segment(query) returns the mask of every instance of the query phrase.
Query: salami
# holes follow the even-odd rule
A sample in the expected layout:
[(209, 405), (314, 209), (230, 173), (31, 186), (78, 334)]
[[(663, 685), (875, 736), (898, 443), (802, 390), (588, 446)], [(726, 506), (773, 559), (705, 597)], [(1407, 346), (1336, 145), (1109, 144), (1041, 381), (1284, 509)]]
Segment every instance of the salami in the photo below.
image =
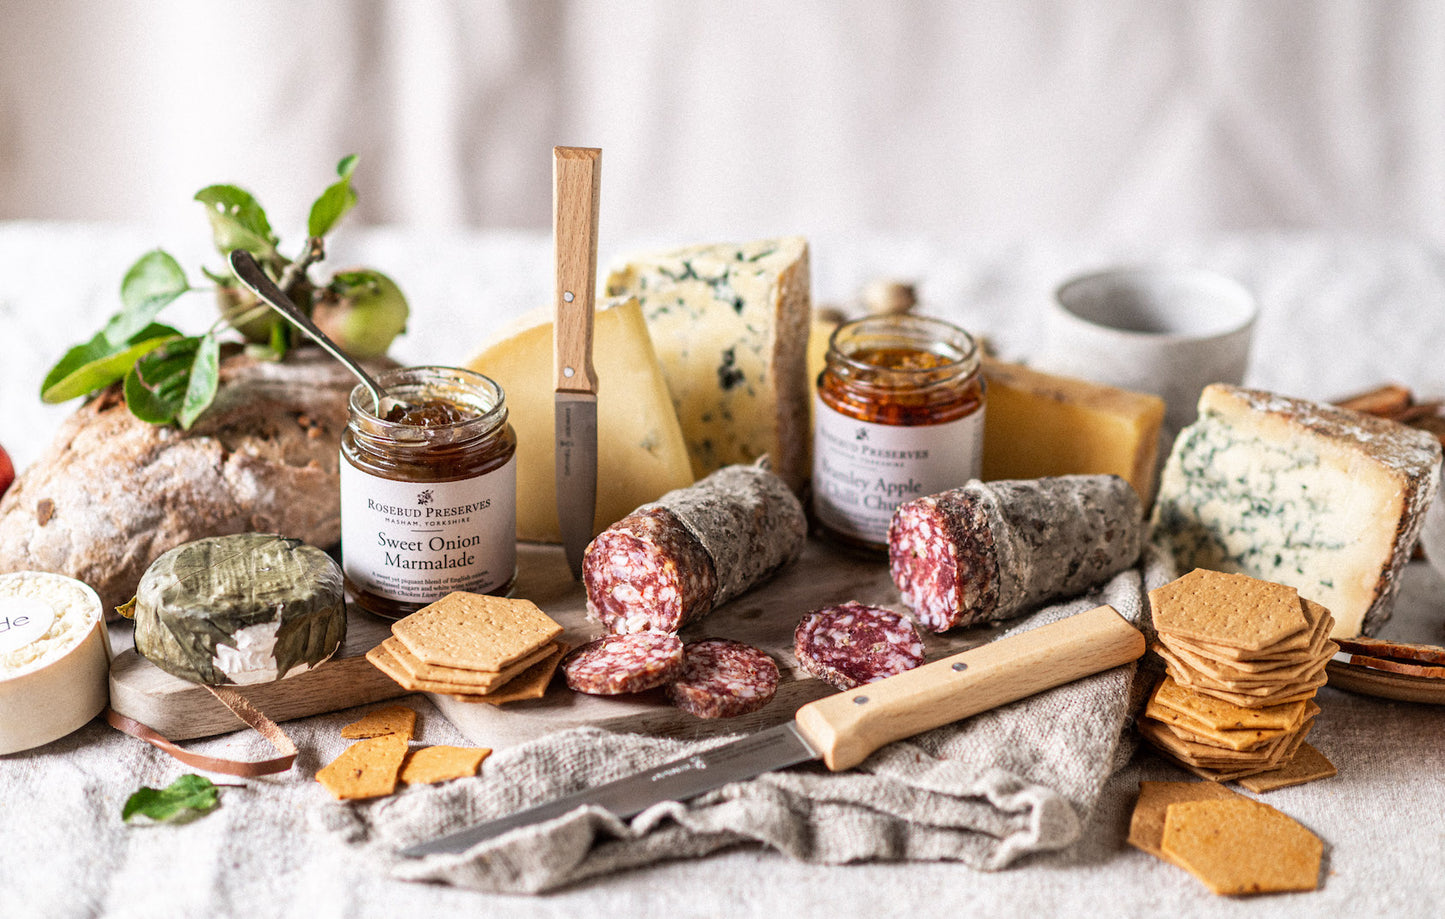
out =
[(1135, 490), (1124, 480), (1114, 475), (1072, 475), (1029, 480), (971, 481), (960, 488), (908, 502), (896, 510), (889, 529), (890, 572), (908, 607), (925, 627), (936, 632), (1011, 617), (1046, 600), (1082, 593), (1135, 563), (1141, 551), (1143, 536), (1142, 506)]
[(917, 667), (924, 662), (924, 644), (913, 623), (894, 611), (851, 602), (810, 612), (799, 623), (794, 632), (794, 653), (803, 670), (843, 690), (879, 680)]
[(680, 677), (666, 687), (667, 695), (674, 705), (700, 718), (734, 717), (758, 710), (774, 697), (780, 677), (777, 665), (765, 652), (740, 642), (723, 639), (709, 639), (687, 644), (685, 650), (686, 659)]
[(589, 612), (614, 634), (648, 630), (676, 631), (768, 578), (798, 557), (805, 543), (807, 527), (802, 505), (780, 478), (761, 465), (738, 465), (723, 468), (691, 486), (669, 492), (603, 531), (589, 546), (582, 565)]
[(638, 692), (664, 685), (677, 677), (682, 671), (684, 663), (683, 643), (672, 633), (651, 631), (619, 635), (608, 635), (580, 647), (568, 655), (561, 665), (567, 685), (575, 691), (597, 695), (609, 695)]

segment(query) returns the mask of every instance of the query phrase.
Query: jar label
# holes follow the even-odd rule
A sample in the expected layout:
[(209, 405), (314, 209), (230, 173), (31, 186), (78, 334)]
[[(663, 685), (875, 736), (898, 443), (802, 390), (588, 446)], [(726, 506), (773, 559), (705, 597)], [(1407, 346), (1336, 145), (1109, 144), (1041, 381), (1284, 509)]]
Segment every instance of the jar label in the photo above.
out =
[(470, 479), (446, 482), (401, 482), (361, 472), (343, 458), (340, 465), (343, 571), (355, 588), (404, 603), (430, 603), (456, 590), (484, 594), (511, 581), (516, 567), (515, 517), (516, 497), (516, 457), (502, 467)]
[(886, 425), (864, 421), (841, 414), (815, 396), (815, 432), (813, 474), (814, 510), (820, 522), (831, 530), (872, 544), (885, 545), (891, 517), (900, 504), (960, 486), (981, 472), (984, 408), (955, 421), (929, 425)]

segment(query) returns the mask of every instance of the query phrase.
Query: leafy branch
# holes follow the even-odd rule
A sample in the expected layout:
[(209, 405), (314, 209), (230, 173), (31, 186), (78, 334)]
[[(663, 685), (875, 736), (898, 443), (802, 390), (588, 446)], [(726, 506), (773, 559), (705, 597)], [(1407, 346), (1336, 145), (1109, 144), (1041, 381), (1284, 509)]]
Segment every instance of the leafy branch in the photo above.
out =
[[(193, 286), (178, 261), (160, 248), (142, 255), (126, 272), (121, 285), (121, 309), (89, 340), (68, 350), (43, 378), (40, 398), (49, 404), (97, 393), (119, 382), (131, 413), (154, 424), (176, 423), (187, 430), (213, 401), (218, 388), (222, 335), (229, 330), (239, 332), (256, 355), (278, 361), (298, 342), (292, 328), (241, 286), (228, 269), (221, 273), (200, 269), (214, 286)], [(404, 328), (408, 310), (400, 291), (382, 274), (364, 269), (339, 274), (321, 289), (311, 282), (307, 270), (325, 257), (324, 238), (355, 205), (358, 197), (350, 181), (358, 159), (352, 154), (337, 163), (338, 178), (313, 203), (308, 218), (306, 247), (294, 260), (283, 255), (265, 212), (253, 195), (235, 185), (211, 185), (194, 195), (205, 208), (215, 247), (224, 256), (236, 248), (247, 249), (293, 301), (309, 312), (324, 306), (333, 323), (357, 320), (351, 313), (359, 313), (361, 334), (355, 334), (354, 357), (380, 356)], [(189, 335), (156, 321), (161, 311), (184, 294), (210, 290), (217, 298), (223, 318), (201, 335)], [(357, 285), (357, 274), (376, 280), (370, 287)], [(387, 285), (382, 303), (381, 281)]]

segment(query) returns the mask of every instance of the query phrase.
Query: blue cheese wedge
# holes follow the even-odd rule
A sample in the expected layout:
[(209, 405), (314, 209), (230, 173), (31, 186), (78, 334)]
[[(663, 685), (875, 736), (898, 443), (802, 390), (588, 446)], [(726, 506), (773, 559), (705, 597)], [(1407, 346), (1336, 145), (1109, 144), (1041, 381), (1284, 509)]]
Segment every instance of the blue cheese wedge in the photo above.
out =
[(346, 622), (341, 569), (325, 552), (297, 541), (270, 534), (248, 533), (197, 540), (166, 552), (148, 567), (138, 588), (134, 611), (136, 651), (161, 668), (182, 679), (212, 685), (265, 683), (302, 672), (332, 657), (345, 637)]
[(805, 239), (795, 237), (738, 244), (703, 245), (633, 258), (611, 272), (606, 284), (606, 295), (638, 298), (675, 406), (696, 479), (727, 465), (746, 463), (768, 453), (774, 470), (796, 491), (801, 488), (808, 472), (809, 408), (806, 362), (811, 308), (808, 251)]
[(1374, 633), (1388, 618), (1398, 586), (1398, 577), (1416, 543), (1425, 512), (1439, 486), (1441, 447), (1435, 437), (1390, 421), (1266, 392), (1218, 384), (1207, 387), (1200, 399), (1198, 420), (1179, 434), (1162, 475), (1152, 521), (1152, 540), (1173, 553), (1180, 571), (1203, 568), (1242, 574), (1295, 587), (1301, 596), (1327, 607), (1335, 618), (1334, 638)]

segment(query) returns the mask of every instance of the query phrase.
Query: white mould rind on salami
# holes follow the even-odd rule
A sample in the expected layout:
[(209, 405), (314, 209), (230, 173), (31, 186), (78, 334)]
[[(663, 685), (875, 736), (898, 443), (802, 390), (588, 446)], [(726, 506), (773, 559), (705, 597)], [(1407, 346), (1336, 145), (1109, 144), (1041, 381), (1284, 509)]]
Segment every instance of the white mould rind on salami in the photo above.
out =
[(802, 505), (782, 480), (760, 464), (727, 467), (686, 488), (671, 491), (603, 531), (588, 548), (582, 569), (589, 610), (610, 632), (624, 633), (650, 629), (676, 631), (772, 576), (801, 555), (808, 529)]
[(924, 626), (936, 632), (1013, 616), (1049, 599), (1076, 595), (1098, 585), (1137, 561), (1143, 542), (1142, 506), (1136, 492), (1123, 478), (1111, 475), (1075, 475), (1026, 480), (972, 481), (959, 488), (903, 504), (894, 515), (889, 534), (890, 570), (905, 602)]

